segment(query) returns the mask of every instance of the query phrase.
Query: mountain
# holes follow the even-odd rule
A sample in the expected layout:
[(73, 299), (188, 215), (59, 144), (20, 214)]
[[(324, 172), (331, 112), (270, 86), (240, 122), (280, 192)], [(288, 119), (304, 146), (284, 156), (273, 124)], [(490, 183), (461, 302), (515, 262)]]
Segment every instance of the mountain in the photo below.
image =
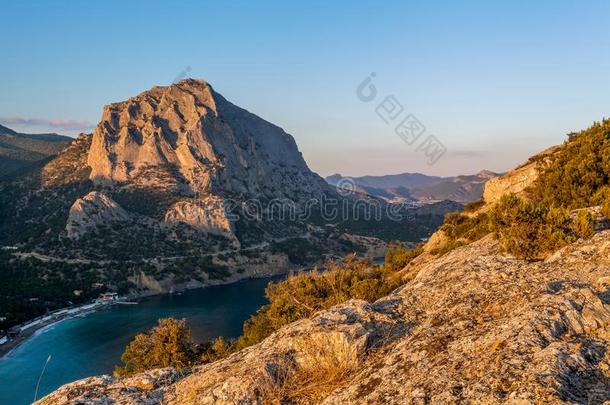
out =
[(45, 405), (92, 401), (164, 404), (260, 403), (385, 404), (444, 404), (448, 403), (515, 404), (606, 404), (610, 398), (610, 206), (610, 165), (610, 119), (570, 136), (564, 144), (542, 152), (520, 166), (486, 184), (483, 202), (469, 205), (465, 212), (448, 215), (444, 224), (399, 272), (404, 284), (373, 303), (353, 298), (285, 325), (257, 343), (212, 362), (180, 372), (168, 367), (120, 379), (109, 376), (93, 377), (63, 386), (38, 403)]
[(0, 178), (8, 177), (30, 166), (35, 162), (40, 161), (57, 154), (73, 139), (71, 138), (55, 134), (24, 134), (0, 125)]
[(97, 184), (124, 183), (139, 186), (170, 188), (184, 195), (209, 195), (219, 193), (240, 197), (293, 198), (297, 194), (316, 195), (326, 189), (322, 179), (309, 170), (293, 138), (278, 127), (230, 103), (203, 81), (187, 80), (170, 87), (157, 87), (126, 101), (105, 106), (101, 121), (95, 129), (87, 161), (92, 169), (90, 178)]
[[(308, 168), (292, 136), (276, 126), (226, 100), (203, 80), (186, 79), (170, 86), (155, 87), (132, 98), (105, 106), (101, 119), (92, 134), (81, 134), (55, 156), (35, 162), (32, 166), (0, 184), (0, 244), (12, 248), (0, 257), (0, 294), (0, 307), (4, 308), (5, 326), (70, 302), (80, 302), (96, 297), (101, 292), (91, 286), (101, 284), (113, 292), (143, 294), (235, 281), (242, 278), (282, 273), (353, 252), (374, 257), (383, 255), (388, 242), (396, 240), (412, 245), (427, 237), (441, 224), (445, 213), (462, 209), (460, 204), (441, 202), (426, 210), (400, 206), (394, 207), (379, 198), (335, 189)], [(30, 275), (26, 284), (22, 275), (26, 264)], [(84, 292), (76, 298), (70, 293), (76, 289)]]
[(423, 203), (437, 202), (443, 200), (450, 200), (462, 203), (472, 202), (478, 200), (482, 197), (484, 184), (499, 174), (484, 170), (474, 175), (465, 175), (450, 177), (429, 176), (418, 173), (406, 173), (393, 175), (377, 176), (347, 177), (337, 174), (326, 177), (326, 181), (332, 185), (343, 185), (352, 184), (361, 192), (393, 202), (400, 202), (407, 201)]

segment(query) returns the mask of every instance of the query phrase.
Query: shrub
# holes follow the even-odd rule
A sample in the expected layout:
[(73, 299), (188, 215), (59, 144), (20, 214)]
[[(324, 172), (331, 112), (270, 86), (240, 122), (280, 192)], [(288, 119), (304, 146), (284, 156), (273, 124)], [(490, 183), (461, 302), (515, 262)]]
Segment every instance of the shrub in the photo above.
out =
[(430, 254), (441, 255), (466, 244), (480, 239), (491, 232), (489, 224), (488, 213), (481, 213), (475, 216), (468, 216), (458, 212), (450, 213), (445, 216), (445, 221), (440, 229), (449, 240), (443, 245), (432, 250)]
[(540, 259), (560, 248), (580, 238), (590, 237), (594, 231), (594, 219), (588, 211), (584, 210), (579, 211), (574, 219), (570, 218), (570, 213), (567, 209), (555, 206), (548, 207), (542, 202), (522, 199), (513, 194), (506, 195), (486, 213), (481, 213), (477, 216), (469, 217), (459, 213), (448, 214), (441, 229), (449, 239), (446, 243), (430, 252), (436, 255), (444, 254), (456, 248), (477, 240), (490, 233), (494, 233), (500, 242), (502, 250), (520, 258), (529, 259)]
[(284, 325), (310, 316), (319, 310), (326, 309), (351, 299), (361, 299), (371, 302), (388, 294), (402, 284), (401, 275), (396, 271), (401, 269), (420, 252), (408, 252), (400, 247), (393, 246), (389, 252), (390, 261), (382, 266), (374, 266), (367, 260), (359, 260), (353, 255), (347, 256), (341, 264), (330, 260), (322, 271), (315, 269), (310, 272), (291, 276), (282, 282), (268, 284), (265, 293), (270, 303), (262, 307), (250, 319), (244, 323), (243, 334), (237, 341), (236, 349), (240, 349), (257, 343)]
[(512, 193), (503, 197), (497, 205), (490, 211), (490, 229), (495, 232), (504, 250), (520, 258), (533, 259), (540, 259), (552, 252), (580, 238), (589, 237), (593, 232), (593, 217), (586, 211), (579, 211), (575, 220), (571, 218), (568, 209), (553, 206), (549, 208), (539, 202), (520, 199)]
[(226, 357), (234, 351), (234, 341), (227, 340), (221, 336), (212, 341), (202, 344), (199, 349), (200, 353), (199, 360), (200, 363), (207, 363), (215, 361)]
[(292, 355), (280, 355), (275, 362), (275, 369), (273, 375), (264, 372), (257, 381), (262, 402), (273, 404), (314, 404), (321, 403), (326, 396), (349, 380), (359, 365), (359, 360), (355, 349), (348, 345), (332, 344), (326, 339), (316, 339), (316, 335), (305, 339), (296, 339), (301, 359), (306, 360), (297, 363)]
[(388, 248), (385, 256), (383, 265), (386, 271), (396, 272), (402, 270), (406, 266), (416, 257), (420, 254), (423, 250), (421, 246), (411, 250), (407, 249), (401, 244), (390, 244)]
[(464, 206), (464, 212), (465, 212), (469, 213), (474, 212), (483, 207), (485, 203), (483, 199), (482, 199), (468, 203)]
[(189, 367), (194, 363), (195, 359), (194, 347), (191, 338), (191, 331), (185, 319), (179, 320), (171, 318), (159, 319), (157, 326), (147, 333), (137, 335), (127, 347), (121, 357), (122, 366), (116, 366), (114, 373), (116, 377), (124, 377), (136, 373), (156, 368), (169, 367), (174, 367), (178, 369)]
[(599, 204), (599, 191), (608, 187), (610, 178), (610, 120), (604, 120), (599, 123), (595, 123), (587, 129), (576, 134), (571, 134), (560, 150), (554, 154), (551, 162), (546, 166), (530, 190), (533, 199), (549, 206), (559, 206), (569, 209), (577, 209)]
[(572, 229), (574, 230), (574, 233), (577, 238), (587, 238), (593, 235), (595, 231), (595, 220), (589, 211), (585, 210), (581, 210), (577, 212), (577, 216), (572, 225)]

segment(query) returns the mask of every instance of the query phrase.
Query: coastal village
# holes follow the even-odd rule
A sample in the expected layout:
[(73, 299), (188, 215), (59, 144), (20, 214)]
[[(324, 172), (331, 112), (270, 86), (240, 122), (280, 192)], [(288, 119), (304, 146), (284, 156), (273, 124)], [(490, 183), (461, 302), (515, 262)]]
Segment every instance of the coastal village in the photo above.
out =
[[(56, 310), (18, 325), (12, 327), (5, 331), (0, 331), (0, 356), (4, 356), (11, 350), (38, 331), (46, 327), (63, 320), (79, 316), (84, 316), (95, 311), (114, 305), (125, 304), (135, 304), (135, 302), (127, 301), (127, 297), (121, 296), (115, 292), (105, 292), (100, 294), (98, 298), (86, 304), (77, 306), (73, 306)], [(77, 296), (79, 290), (72, 292)]]

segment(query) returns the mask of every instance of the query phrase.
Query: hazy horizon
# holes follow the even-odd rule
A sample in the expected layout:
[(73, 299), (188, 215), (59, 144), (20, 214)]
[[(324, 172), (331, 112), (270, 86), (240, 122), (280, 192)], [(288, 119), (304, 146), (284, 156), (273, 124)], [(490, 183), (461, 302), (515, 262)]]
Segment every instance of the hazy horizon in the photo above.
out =
[[(4, 95), (0, 101), (0, 123), (21, 132), (54, 132), (70, 135), (90, 130), (100, 119), (103, 105), (132, 97), (156, 85), (167, 85), (181, 77), (202, 77), (228, 100), (283, 128), (294, 137), (310, 168), (323, 176), (335, 173), (352, 176), (393, 174), (411, 172), (446, 176), (475, 173), (485, 169), (502, 173), (540, 151), (563, 141), (567, 133), (582, 129), (607, 115), (610, 57), (606, 51), (610, 43), (605, 21), (610, 5), (596, 1), (585, 7), (567, 1), (555, 2), (490, 4), (476, 1), (458, 5), (448, 2), (324, 3), (324, 7), (276, 2), (219, 4), (215, 3), (108, 2), (101, 4), (68, 1), (60, 3), (29, 2), (3, 4), (5, 31), (13, 34), (0, 37), (3, 53), (0, 75)], [(384, 96), (394, 96), (408, 114), (413, 114), (446, 148), (446, 153), (432, 166), (415, 145), (407, 145), (374, 111)], [(356, 97), (357, 86), (374, 71), (378, 99), (369, 104)]]

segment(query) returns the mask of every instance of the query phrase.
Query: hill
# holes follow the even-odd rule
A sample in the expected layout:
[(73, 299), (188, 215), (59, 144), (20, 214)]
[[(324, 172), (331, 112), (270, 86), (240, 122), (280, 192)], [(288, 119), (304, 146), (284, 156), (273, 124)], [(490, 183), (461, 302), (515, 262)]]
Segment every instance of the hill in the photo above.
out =
[(465, 175), (450, 177), (429, 176), (418, 173), (406, 173), (393, 175), (377, 176), (347, 177), (337, 174), (326, 177), (328, 184), (345, 186), (353, 184), (358, 191), (389, 201), (396, 202), (410, 201), (421, 203), (427, 203), (450, 200), (462, 203), (466, 203), (478, 200), (482, 197), (484, 184), (489, 180), (499, 175), (490, 171), (484, 170), (474, 175)]
[(0, 178), (7, 178), (37, 162), (59, 153), (72, 139), (67, 137), (55, 134), (24, 134), (0, 125)]

